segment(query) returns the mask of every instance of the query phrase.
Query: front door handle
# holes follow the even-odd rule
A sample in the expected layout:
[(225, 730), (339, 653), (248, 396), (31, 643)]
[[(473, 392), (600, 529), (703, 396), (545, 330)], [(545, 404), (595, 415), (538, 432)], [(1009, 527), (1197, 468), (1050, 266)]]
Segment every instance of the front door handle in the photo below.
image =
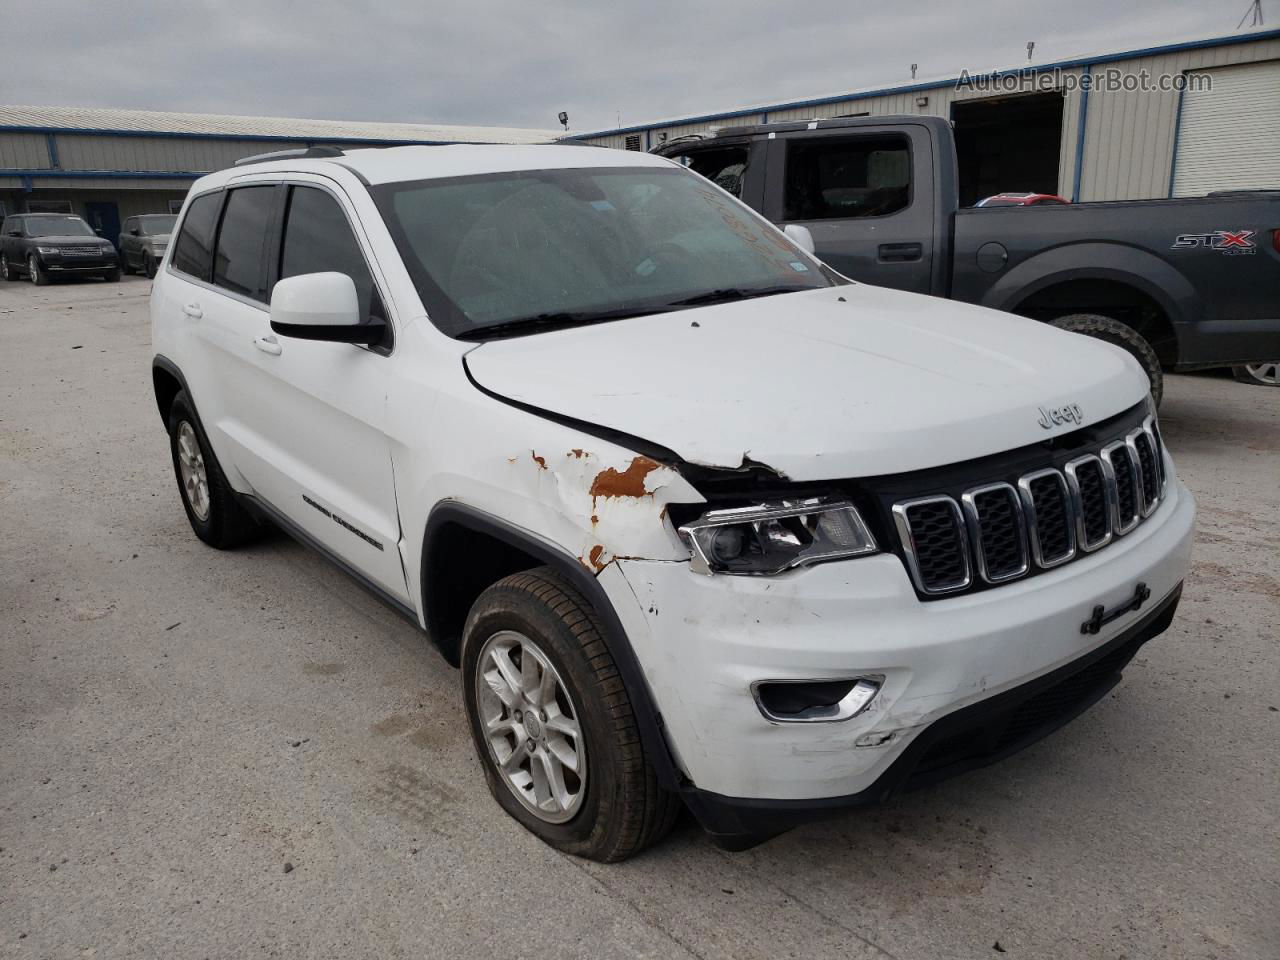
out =
[(194, 319), (200, 319), (203, 314), (199, 304), (193, 302), (184, 305), (183, 310), (185, 315)]
[(922, 258), (923, 250), (923, 244), (916, 242), (909, 242), (905, 243), (893, 243), (881, 244), (878, 249), (878, 257), (883, 262), (903, 262), (918, 261)]
[(277, 356), (282, 353), (282, 347), (274, 335), (267, 336), (254, 339), (253, 344), (260, 350), (270, 355)]

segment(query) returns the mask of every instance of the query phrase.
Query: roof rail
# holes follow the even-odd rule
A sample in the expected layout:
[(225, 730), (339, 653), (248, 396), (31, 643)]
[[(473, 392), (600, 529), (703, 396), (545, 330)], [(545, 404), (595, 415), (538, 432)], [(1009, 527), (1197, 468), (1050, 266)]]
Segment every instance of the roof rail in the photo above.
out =
[(333, 146), (313, 146), (309, 147), (289, 149), (250, 156), (239, 159), (234, 162), (235, 166), (245, 165), (276, 160), (306, 158), (330, 158), (344, 156), (344, 152), (341, 148)]

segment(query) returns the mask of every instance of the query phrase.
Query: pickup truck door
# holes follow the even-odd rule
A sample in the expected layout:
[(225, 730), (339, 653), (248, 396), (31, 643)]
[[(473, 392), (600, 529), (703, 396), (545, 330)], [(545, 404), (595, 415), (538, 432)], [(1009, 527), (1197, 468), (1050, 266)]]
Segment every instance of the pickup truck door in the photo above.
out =
[(772, 134), (769, 139), (763, 214), (779, 226), (804, 225), (813, 237), (818, 258), (852, 279), (919, 293), (945, 293), (943, 279), (935, 276), (935, 257), (940, 256), (936, 230), (933, 150), (929, 131), (922, 126), (822, 130), (815, 125), (808, 129)]

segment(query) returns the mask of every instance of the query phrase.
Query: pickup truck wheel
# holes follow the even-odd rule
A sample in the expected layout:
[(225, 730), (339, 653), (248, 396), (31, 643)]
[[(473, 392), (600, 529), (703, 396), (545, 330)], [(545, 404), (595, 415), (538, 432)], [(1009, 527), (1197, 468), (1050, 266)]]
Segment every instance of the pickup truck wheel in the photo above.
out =
[(1233, 367), (1232, 371), (1235, 379), (1241, 382), (1254, 385), (1276, 387), (1280, 386), (1280, 360)]
[(33, 253), (28, 260), (28, 270), (29, 278), (34, 285), (39, 286), (47, 285), (49, 281), (48, 275), (40, 266), (36, 257)]
[(1052, 325), (1061, 329), (1094, 337), (1123, 348), (1134, 356), (1149, 378), (1152, 397), (1157, 407), (1161, 403), (1163, 388), (1163, 372), (1157, 355), (1146, 339), (1131, 327), (1108, 317), (1089, 314), (1070, 314), (1050, 321)]
[(14, 281), (18, 279), (18, 275), (15, 268), (10, 264), (6, 255), (0, 254), (0, 279), (7, 281)]
[(602, 640), (602, 625), (587, 600), (570, 584), (545, 567), (508, 576), (485, 590), (473, 606), (464, 628), (462, 658), (464, 696), (475, 745), (491, 793), (508, 814), (545, 842), (565, 852), (601, 862), (618, 862), (637, 853), (666, 835), (681, 808), (679, 798), (659, 788), (640, 739), (632, 707), (613, 660)]
[(184, 391), (179, 391), (172, 403), (168, 420), (173, 463), (183, 505), (193, 530), (199, 539), (218, 549), (229, 549), (254, 539), (261, 528), (245, 508), (227, 481), (210, 447)]

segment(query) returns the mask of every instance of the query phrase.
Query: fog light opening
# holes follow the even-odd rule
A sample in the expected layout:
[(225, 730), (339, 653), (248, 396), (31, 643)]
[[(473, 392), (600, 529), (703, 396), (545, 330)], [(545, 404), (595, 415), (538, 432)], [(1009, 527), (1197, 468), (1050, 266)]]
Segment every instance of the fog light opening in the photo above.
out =
[(830, 680), (780, 680), (758, 681), (752, 684), (752, 693), (759, 710), (765, 718), (774, 723), (839, 722), (855, 717), (869, 706), (883, 684), (884, 677), (877, 675)]

